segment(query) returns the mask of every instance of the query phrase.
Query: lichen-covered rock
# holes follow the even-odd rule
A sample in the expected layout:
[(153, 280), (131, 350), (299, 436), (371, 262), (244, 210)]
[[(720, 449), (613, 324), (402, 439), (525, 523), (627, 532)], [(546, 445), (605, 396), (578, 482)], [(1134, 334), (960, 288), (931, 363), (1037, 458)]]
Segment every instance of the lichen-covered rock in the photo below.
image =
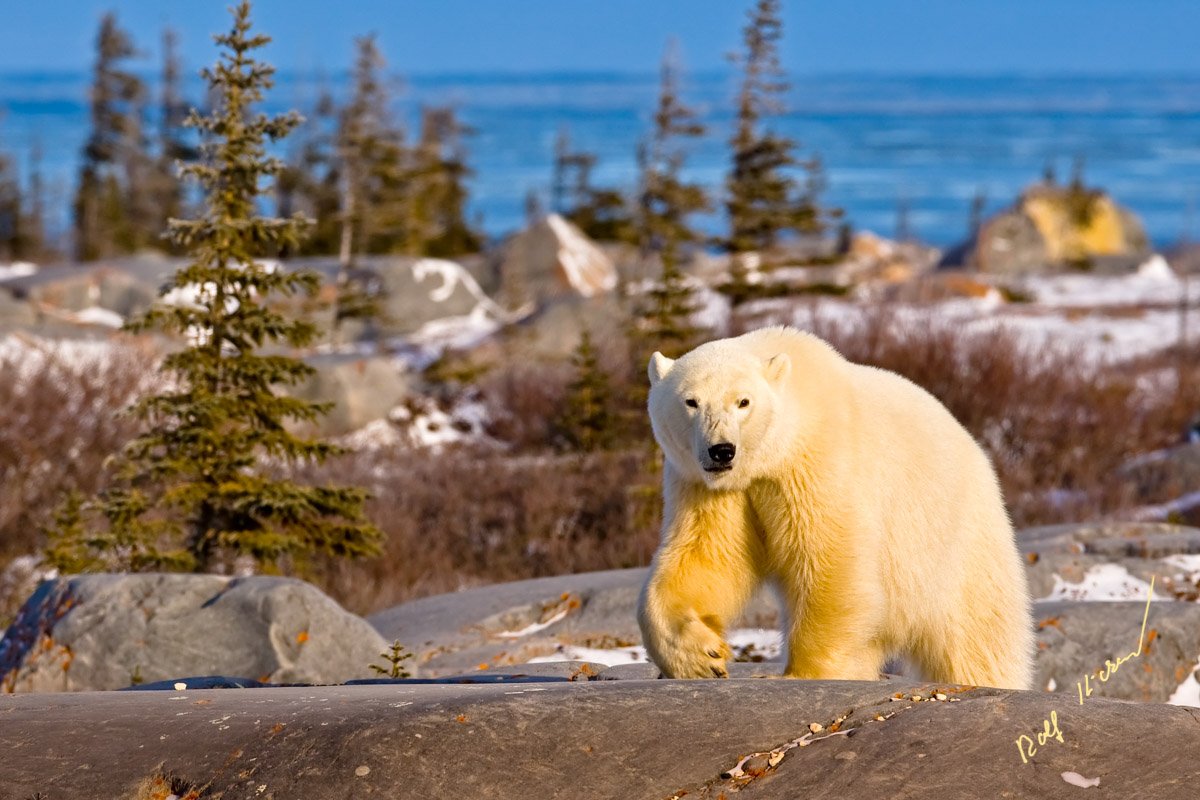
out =
[(1141, 222), (1133, 212), (1119, 204), (1106, 193), (1080, 186), (1038, 183), (1025, 190), (1014, 205), (987, 220), (972, 239), (948, 252), (942, 265), (966, 267), (984, 272), (1010, 276), (1058, 270), (1069, 267), (1081, 269), (1101, 268), (1105, 271), (1129, 271), (1139, 265), (1150, 253), (1149, 243)]
[(42, 583), (0, 641), (0, 687), (10, 692), (110, 690), (190, 675), (231, 675), (269, 683), (337, 683), (373, 675), (370, 666), (387, 647), (381, 636), (363, 620), (347, 612), (314, 587), (299, 580), (256, 576), (235, 579), (216, 575), (102, 574), (64, 577)]

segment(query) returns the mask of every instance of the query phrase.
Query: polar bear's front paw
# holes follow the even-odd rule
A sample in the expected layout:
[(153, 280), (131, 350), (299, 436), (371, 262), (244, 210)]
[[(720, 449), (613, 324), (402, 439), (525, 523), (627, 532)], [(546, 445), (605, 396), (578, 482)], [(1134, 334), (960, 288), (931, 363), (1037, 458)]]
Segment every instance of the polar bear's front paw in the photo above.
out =
[(664, 663), (660, 665), (667, 677), (688, 679), (711, 678), (728, 678), (726, 663), (732, 656), (731, 650), (722, 637), (706, 624), (697, 620), (686, 624), (674, 642), (671, 652), (665, 654)]

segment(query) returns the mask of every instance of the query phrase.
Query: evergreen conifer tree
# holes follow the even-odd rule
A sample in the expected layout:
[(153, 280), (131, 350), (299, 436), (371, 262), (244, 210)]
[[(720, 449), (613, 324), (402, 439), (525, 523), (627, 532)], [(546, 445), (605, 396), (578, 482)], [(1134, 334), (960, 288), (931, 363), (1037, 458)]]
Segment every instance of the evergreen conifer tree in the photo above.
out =
[(593, 186), (591, 182), (592, 171), (598, 161), (594, 153), (571, 150), (569, 134), (564, 127), (556, 137), (552, 182), (552, 209), (576, 225), (591, 238), (603, 241), (633, 241), (637, 235), (627, 201), (621, 192), (612, 188)]
[(189, 108), (183, 97), (181, 84), (182, 70), (178, 49), (178, 35), (168, 27), (162, 37), (163, 55), (159, 103), (158, 136), (158, 150), (154, 173), (157, 218), (155, 229), (166, 230), (169, 219), (184, 216), (184, 193), (179, 171), (180, 165), (195, 161), (199, 154), (198, 150), (189, 140), (185, 124)]
[[(782, 36), (782, 23), (779, 0), (757, 0), (743, 31), (744, 52), (737, 59), (743, 71), (743, 79), (737, 98), (735, 131), (731, 139), (732, 163), (726, 182), (726, 205), (730, 226), (725, 248), (732, 256), (732, 275), (735, 295), (745, 289), (748, 266), (747, 254), (756, 253), (760, 260), (775, 246), (782, 232), (819, 233), (825, 229), (827, 217), (841, 215), (837, 210), (824, 210), (819, 203), (819, 194), (823, 186), (820, 161), (799, 162), (793, 154), (797, 143), (765, 128), (765, 121), (783, 111), (782, 97), (788, 87), (779, 61), (778, 44)], [(805, 168), (810, 175), (804, 185), (799, 185), (790, 170), (797, 166)]]
[(676, 357), (691, 348), (701, 332), (690, 322), (698, 304), (693, 290), (680, 267), (682, 248), (701, 239), (701, 234), (692, 227), (688, 217), (709, 208), (708, 198), (701, 185), (684, 181), (680, 175), (687, 155), (680, 139), (696, 139), (706, 132), (694, 111), (683, 104), (679, 96), (678, 62), (673, 48), (669, 48), (662, 65), (659, 100), (654, 117), (654, 129), (639, 158), (642, 165), (637, 221), (638, 241), (643, 253), (656, 254), (661, 263), (661, 279), (649, 292), (650, 305), (646, 312), (646, 333), (652, 346)]
[(310, 115), (300, 130), (302, 138), (290, 160), (275, 181), (277, 215), (285, 218), (299, 211), (314, 221), (308, 236), (300, 243), (298, 253), (304, 255), (330, 255), (338, 252), (342, 233), (341, 205), (342, 199), (340, 161), (336, 153), (337, 141), (338, 113), (332, 94), (322, 89)]
[(476, 252), (482, 247), (482, 236), (466, 221), (466, 206), (469, 194), (464, 182), (473, 174), (467, 163), (464, 138), (474, 130), (463, 124), (452, 107), (429, 107), (422, 109), (420, 134), (413, 157), (414, 165), (411, 173), (412, 199), (409, 227), (412, 249), (424, 255), (444, 257)]
[(277, 393), (276, 387), (293, 385), (312, 374), (312, 368), (281, 352), (261, 353), (264, 346), (305, 346), (317, 333), (310, 323), (288, 320), (269, 306), (273, 294), (314, 293), (320, 281), (315, 273), (274, 270), (255, 259), (296, 243), (307, 222), (302, 218), (265, 218), (256, 212), (263, 181), (277, 175), (282, 165), (266, 154), (266, 140), (281, 140), (300, 121), (295, 113), (271, 117), (254, 110), (272, 83), (273, 67), (254, 58), (269, 37), (252, 33), (248, 1), (235, 7), (232, 30), (215, 38), (223, 52), (214, 68), (203, 70), (215, 102), (206, 116), (193, 111), (188, 123), (202, 131), (202, 159), (183, 170), (203, 187), (206, 202), (199, 218), (171, 221), (170, 235), (193, 259), (176, 273), (168, 289), (194, 295), (194, 302), (157, 305), (130, 326), (135, 330), (155, 329), (187, 336), (191, 345), (163, 359), (163, 389), (134, 403), (133, 412), (147, 427), (122, 453), (116, 482), (94, 501), (62, 515), (49, 552), (51, 561), (64, 569), (100, 568), (214, 570), (230, 567), (235, 558), (248, 557), (269, 571), (314, 555), (362, 556), (377, 553), (380, 533), (362, 517), (366, 493), (356, 488), (302, 485), (272, 473), (280, 467), (321, 461), (337, 451), (332, 445), (296, 436), (284, 426), (287, 421), (314, 421), (326, 407)]
[(391, 98), (383, 74), (386, 64), (374, 35), (356, 38), (356, 56), (352, 97), (340, 114), (337, 140), (338, 170), (342, 182), (341, 235), (339, 246), (339, 262), (344, 272), (352, 266), (358, 254), (369, 252), (393, 252), (403, 247), (404, 234), (401, 228), (406, 198), (405, 150), (402, 131), (392, 118), (390, 111)]
[(612, 389), (609, 377), (600, 365), (598, 356), (589, 331), (585, 329), (571, 359), (575, 374), (569, 386), (564, 409), (559, 425), (568, 448), (576, 451), (590, 452), (611, 448), (616, 439), (616, 417), (614, 413)]
[(18, 176), (10, 158), (0, 151), (0, 262), (16, 260), (21, 257), (23, 248), (22, 243), (23, 215), (21, 191)]
[(142, 119), (146, 92), (144, 83), (126, 67), (126, 62), (137, 54), (127, 32), (119, 28), (114, 13), (103, 16), (97, 40), (97, 56), (90, 98), (92, 130), (86, 143), (74, 207), (76, 256), (81, 260), (91, 260), (134, 251), (157, 239), (149, 157)]

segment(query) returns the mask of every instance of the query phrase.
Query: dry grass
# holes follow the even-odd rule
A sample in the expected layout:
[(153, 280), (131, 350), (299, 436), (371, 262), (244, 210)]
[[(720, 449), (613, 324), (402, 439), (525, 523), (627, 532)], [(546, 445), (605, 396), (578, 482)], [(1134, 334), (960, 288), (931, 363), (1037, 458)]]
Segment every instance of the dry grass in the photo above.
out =
[(120, 449), (133, 433), (131, 421), (119, 415), (145, 379), (151, 358), (137, 347), (120, 348), (95, 358), (65, 357), (52, 346), (33, 345), (24, 355), (0, 358), (0, 445), (0, 567), (13, 555), (32, 552), (40, 542), (40, 530), (66, 493), (74, 488), (86, 494), (96, 491), (104, 482), (106, 458)]
[(321, 469), (319, 476), (370, 486), (375, 496), (368, 511), (386, 535), (386, 553), (375, 561), (327, 564), (314, 579), (348, 607), (358, 611), (376, 610), (408, 599), (484, 583), (647, 564), (657, 542), (657, 495), (652, 462), (640, 451), (573, 456), (550, 454), (514, 457), (503, 453), (462, 451), (436, 456), (421, 452), (393, 453), (385, 457), (348, 457)]

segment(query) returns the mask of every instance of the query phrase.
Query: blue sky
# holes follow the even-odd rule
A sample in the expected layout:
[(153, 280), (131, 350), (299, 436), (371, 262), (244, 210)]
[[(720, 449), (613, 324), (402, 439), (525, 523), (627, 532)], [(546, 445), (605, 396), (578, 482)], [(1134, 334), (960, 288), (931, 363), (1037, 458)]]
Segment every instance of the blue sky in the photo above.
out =
[[(257, 0), (254, 14), (261, 28), (276, 38), (269, 55), (282, 69), (336, 72), (348, 66), (353, 36), (375, 30), (394, 69), (405, 73), (592, 71), (644, 72), (653, 69), (669, 35), (679, 37), (690, 69), (721, 69), (725, 54), (734, 47), (749, 0), (344, 0)], [(788, 69), (810, 73), (855, 71), (917, 73), (1200, 73), (1200, 50), (1194, 42), (1200, 27), (1200, 2), (1193, 0), (831, 0), (784, 0), (786, 25), (784, 60)], [(210, 34), (227, 26), (227, 0), (2, 0), (0, 70), (86, 70), (92, 58), (92, 41), (100, 14), (112, 8), (148, 55), (157, 53), (161, 29), (168, 24), (182, 32), (184, 56), (190, 67), (211, 60)]]

